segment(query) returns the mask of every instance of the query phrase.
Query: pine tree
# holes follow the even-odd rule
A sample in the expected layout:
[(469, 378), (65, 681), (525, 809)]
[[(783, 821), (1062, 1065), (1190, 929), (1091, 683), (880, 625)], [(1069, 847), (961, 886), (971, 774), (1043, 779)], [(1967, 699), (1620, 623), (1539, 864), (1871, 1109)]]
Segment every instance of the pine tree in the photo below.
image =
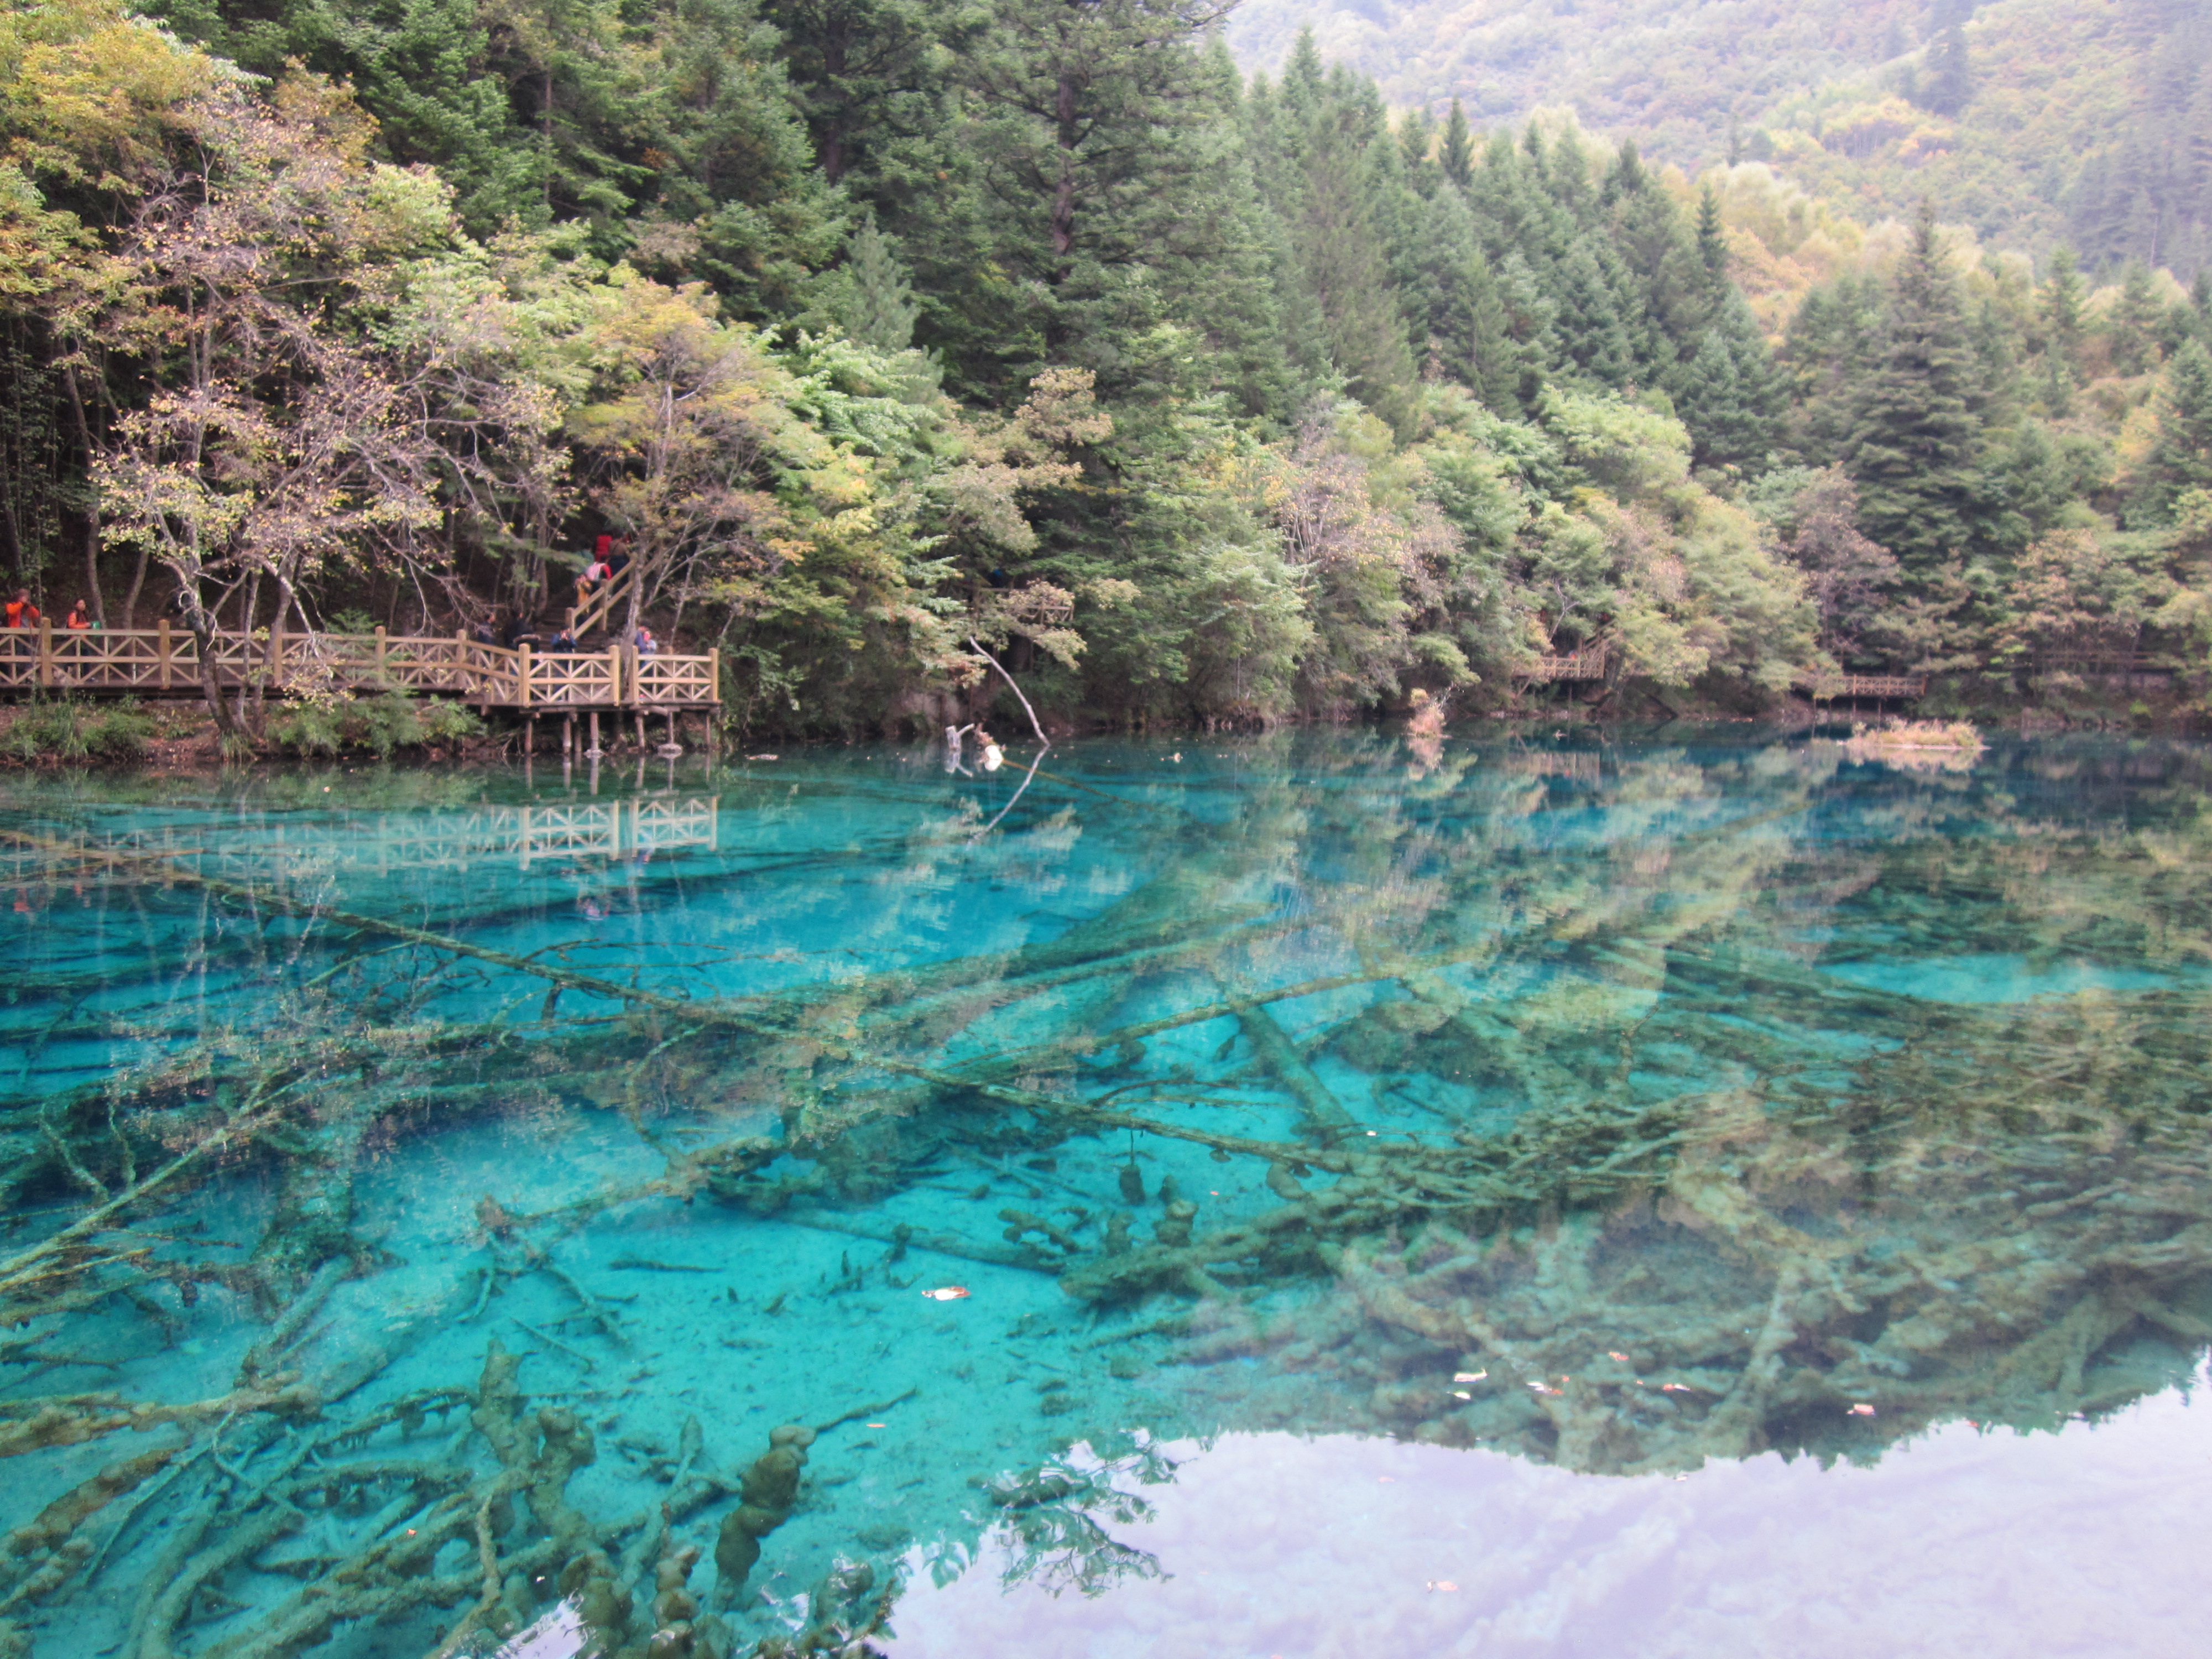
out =
[(1504, 301), (1501, 285), (1479, 248), (1473, 254), (1455, 297), (1455, 365), (1458, 375), (1485, 405), (1496, 412), (1513, 418), (1521, 413), (1524, 375), (1532, 367), (1531, 354), (1512, 338), (1512, 319)]
[(1775, 365), (1763, 332), (1742, 294), (1731, 286), (1726, 292), (1722, 307), (1675, 379), (1675, 406), (1692, 437), (1697, 465), (1757, 469), (1777, 445), (1787, 403), (1787, 385)]
[(1469, 186), (1474, 173), (1474, 145), (1461, 100), (1455, 99), (1446, 122), (1437, 158), (1440, 167), (1452, 184), (1463, 191)]
[(1412, 435), (1417, 368), (1408, 341), (1407, 322), (1375, 221), (1375, 209), (1399, 207), (1386, 192), (1378, 203), (1376, 164), (1387, 167), (1396, 161), (1393, 146), (1380, 143), (1371, 161), (1359, 141), (1363, 129), (1377, 125), (1348, 94), (1349, 87), (1286, 76), (1285, 104), (1300, 116), (1287, 147), (1297, 165), (1284, 179), (1289, 198), (1282, 203), (1302, 284), (1318, 308), (1330, 359), (1352, 394), (1404, 436)]
[(1929, 49), (1926, 70), (1921, 83), (1921, 98), (1926, 107), (1941, 116), (1955, 117), (1963, 112), (1972, 98), (1974, 88), (1969, 47), (1962, 26), (1955, 24), (1943, 30)]
[(1618, 389), (1626, 386), (1638, 368), (1635, 346), (1592, 239), (1580, 239), (1555, 271), (1547, 295), (1558, 305), (1559, 331), (1567, 356), (1589, 382), (1604, 388)]
[(1431, 155), (1437, 139), (1436, 125), (1425, 108), (1417, 107), (1406, 117), (1398, 130), (1398, 140), (1407, 177), (1419, 186), (1425, 173), (1432, 167)]
[(1876, 356), (1858, 389), (1844, 461), (1862, 491), (1862, 519), (1870, 537), (1895, 552), (1911, 577), (1933, 581), (1948, 562), (1967, 548), (1984, 401), (1959, 286), (1948, 265), (1930, 204), (1923, 204), (1909, 247), (1893, 277)]
[[(987, 220), (983, 259), (1017, 280), (971, 298), (1000, 313), (996, 326), (1004, 331), (1006, 300), (1018, 295), (1042, 339), (1046, 362), (1102, 364), (1115, 353), (1110, 337), (1141, 323), (1115, 314), (1128, 298), (1126, 278), (1206, 227), (1188, 211), (1228, 133), (1222, 88), (1197, 44), (1214, 15), (1204, 0), (998, 0), (989, 24), (957, 66), (975, 118), (959, 134), (962, 161), (982, 179), (975, 210)], [(991, 325), (978, 315), (979, 336)]]
[(2072, 249), (2063, 247), (2052, 255), (2050, 270), (2039, 297), (2038, 308), (2045, 337), (2045, 349), (2052, 379), (2064, 382), (2069, 391), (2080, 380), (2080, 350), (2085, 326), (2086, 292)]
[(850, 244), (837, 310), (850, 337), (887, 351), (900, 351), (909, 346), (921, 307), (915, 301), (908, 272), (870, 215), (866, 216)]
[(2177, 498), (2185, 490), (2212, 490), (2212, 354), (2200, 340), (2186, 341), (2168, 364), (2160, 391), (2157, 439), (2145, 466), (2148, 501), (2154, 516), (2170, 519)]
[(864, 174), (878, 171), (889, 159), (885, 152), (935, 132), (940, 125), (939, 101), (927, 92), (934, 53), (967, 51), (976, 32), (976, 14), (917, 0), (763, 0), (762, 13), (781, 35), (780, 56), (790, 77), (793, 99), (806, 122), (824, 175), (834, 185), (858, 168)]
[(2145, 374), (2157, 368), (2160, 359), (2157, 336), (2160, 309), (2149, 268), (2140, 259), (2130, 259), (2124, 269), (2120, 290), (2111, 315), (2111, 342), (2113, 367), (2124, 375)]
[(1729, 276), (1729, 258), (1722, 210), (1717, 194), (1709, 183), (1701, 191), (1695, 234), (1698, 258), (1715, 293), (1728, 283)]

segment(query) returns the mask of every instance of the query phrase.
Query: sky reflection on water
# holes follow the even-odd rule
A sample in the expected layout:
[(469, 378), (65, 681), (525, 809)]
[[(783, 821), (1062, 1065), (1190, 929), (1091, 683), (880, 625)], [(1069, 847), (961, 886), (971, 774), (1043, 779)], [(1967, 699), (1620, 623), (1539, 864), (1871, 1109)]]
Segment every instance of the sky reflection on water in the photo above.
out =
[(2212, 1528), (2212, 1413), (2177, 1389), (2099, 1422), (2027, 1435), (1954, 1422), (1890, 1449), (1870, 1468), (1763, 1455), (1680, 1475), (1626, 1480), (1576, 1474), (1485, 1449), (1458, 1450), (1358, 1437), (1238, 1433), (1163, 1448), (1179, 1464), (1172, 1484), (1146, 1489), (1152, 1517), (1112, 1531), (1158, 1559), (1163, 1577), (1126, 1581), (1095, 1600), (999, 1580), (1018, 1551), (1000, 1541), (945, 1588), (919, 1572), (896, 1616), (892, 1659), (1369, 1659), (1381, 1654), (1495, 1659), (1861, 1659), (1990, 1654), (2185, 1659), (2204, 1653), (2212, 1591), (2201, 1553)]

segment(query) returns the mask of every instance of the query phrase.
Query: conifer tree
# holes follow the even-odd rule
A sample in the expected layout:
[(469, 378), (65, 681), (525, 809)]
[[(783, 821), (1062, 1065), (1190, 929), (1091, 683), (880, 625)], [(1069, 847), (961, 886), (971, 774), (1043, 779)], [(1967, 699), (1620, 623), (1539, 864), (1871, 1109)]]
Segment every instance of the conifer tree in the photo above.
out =
[(865, 216), (850, 244), (836, 310), (851, 337), (892, 353), (909, 347), (920, 311), (907, 272), (871, 215)]
[(1709, 183), (1702, 188), (1694, 234), (1698, 261), (1706, 274), (1711, 291), (1716, 292), (1729, 282), (1729, 258), (1721, 205), (1717, 191)]
[(2176, 499), (2188, 489), (2212, 490), (2212, 352), (2198, 339), (2186, 341), (2168, 364), (2160, 391), (2157, 437), (2145, 469), (2150, 507), (2155, 517), (2170, 519)]
[(836, 185), (856, 168), (877, 172), (889, 159), (886, 150), (935, 133), (940, 127), (939, 100), (930, 93), (933, 54), (967, 50), (976, 33), (977, 14), (961, 9), (933, 6), (925, 0), (763, 0), (763, 15), (777, 30), (794, 100), (808, 125), (824, 175)]
[(2053, 384), (2063, 385), (2069, 394), (2080, 380), (2080, 351), (2085, 325), (2086, 293), (2072, 249), (2062, 247), (2051, 258), (2050, 271), (2039, 296), (2039, 318), (2043, 329), (2048, 374)]
[(1961, 113), (1972, 100), (1974, 87), (1969, 47), (1962, 25), (1954, 24), (1942, 31), (1929, 49), (1926, 70), (1921, 80), (1921, 96), (1927, 107), (1937, 114), (1953, 118)]
[(1695, 460), (1699, 465), (1758, 468), (1778, 441), (1787, 399), (1787, 385), (1775, 366), (1763, 331), (1740, 289), (1727, 289), (1720, 309), (1676, 379), (1676, 408), (1693, 439)]
[(1474, 160), (1474, 145), (1461, 100), (1455, 98), (1445, 124), (1437, 161), (1446, 178), (1462, 191), (1468, 189), (1473, 176)]
[(2160, 309), (2149, 269), (2142, 259), (2130, 259), (2124, 267), (2120, 290), (2111, 315), (2112, 354), (2114, 368), (2124, 375), (2147, 374), (2159, 365), (2157, 334)]
[(1435, 122), (1425, 109), (1417, 107), (1405, 118), (1398, 131), (1398, 141), (1407, 178), (1418, 186), (1425, 171), (1432, 167), (1431, 154), (1437, 137)]
[[(1285, 76), (1285, 105), (1305, 118), (1294, 137), (1297, 166), (1288, 177), (1290, 236), (1302, 283), (1321, 316), (1330, 362), (1341, 373), (1350, 391), (1403, 436), (1412, 434), (1416, 369), (1404, 316), (1374, 218), (1376, 175), (1358, 143), (1359, 112), (1347, 106), (1336, 88)], [(1382, 158), (1395, 159), (1388, 146), (1380, 146)]]
[[(983, 183), (976, 210), (990, 221), (986, 258), (1021, 280), (1048, 363), (1100, 358), (1127, 275), (1157, 258), (1172, 241), (1206, 227), (1188, 212), (1192, 186), (1216, 156), (1203, 137), (1224, 119), (1219, 87), (1195, 45), (1218, 13), (1207, 0), (999, 0), (986, 29), (960, 61), (958, 71), (978, 118), (959, 135), (967, 159)], [(1003, 313), (1004, 295), (978, 295)]]
[(1984, 399), (1958, 283), (1948, 267), (1931, 205), (1923, 203), (1909, 246), (1893, 279), (1877, 353), (1858, 390), (1844, 460), (1862, 493), (1861, 518), (1869, 535), (1896, 553), (1910, 577), (1930, 580), (1968, 544)]

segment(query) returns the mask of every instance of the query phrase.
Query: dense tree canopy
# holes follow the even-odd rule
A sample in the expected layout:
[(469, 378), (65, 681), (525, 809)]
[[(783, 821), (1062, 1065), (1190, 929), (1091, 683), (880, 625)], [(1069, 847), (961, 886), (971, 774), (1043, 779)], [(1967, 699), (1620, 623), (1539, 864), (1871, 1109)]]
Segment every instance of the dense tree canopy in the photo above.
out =
[(556, 607), (592, 536), (627, 537), (656, 626), (724, 647), (729, 705), (747, 724), (824, 732), (932, 720), (984, 686), (980, 641), (1062, 716), (1217, 721), (1355, 714), (1426, 691), (1494, 701), (1544, 656), (1603, 647), (1615, 707), (1649, 690), (1752, 708), (1836, 666), (1939, 669), (1967, 694), (2033, 682), (2054, 654), (2193, 647), (2212, 413), (2212, 316), (2148, 264), (2099, 291), (2063, 256), (2037, 272), (1978, 251), (1928, 213), (1893, 240), (1807, 203), (1750, 162), (1696, 183), (1555, 117), (1482, 134), (1459, 106), (1405, 114), (1304, 38), (1273, 77), (1241, 77), (1206, 0), (447, 0), (342, 9), (314, 0), (167, 0), (160, 30), (116, 0), (60, 0), (0, 24), (0, 274), (9, 574), (48, 592), (81, 585), (118, 626), (171, 601), (192, 626), (300, 626), (365, 605), (401, 626)]

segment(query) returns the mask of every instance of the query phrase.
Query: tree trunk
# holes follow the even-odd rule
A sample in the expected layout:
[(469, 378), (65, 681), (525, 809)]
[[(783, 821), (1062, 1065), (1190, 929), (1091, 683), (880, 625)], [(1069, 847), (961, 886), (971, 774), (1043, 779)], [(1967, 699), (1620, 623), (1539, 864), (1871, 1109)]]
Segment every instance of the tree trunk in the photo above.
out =
[[(101, 538), (101, 525), (97, 491), (88, 490), (84, 511), (86, 522), (85, 562), (87, 590), (93, 616), (104, 629), (108, 625), (98, 567)], [(92, 472), (95, 452), (85, 405), (73, 362), (64, 366), (64, 378), (88, 477)], [(141, 554), (142, 572), (144, 555)]]

